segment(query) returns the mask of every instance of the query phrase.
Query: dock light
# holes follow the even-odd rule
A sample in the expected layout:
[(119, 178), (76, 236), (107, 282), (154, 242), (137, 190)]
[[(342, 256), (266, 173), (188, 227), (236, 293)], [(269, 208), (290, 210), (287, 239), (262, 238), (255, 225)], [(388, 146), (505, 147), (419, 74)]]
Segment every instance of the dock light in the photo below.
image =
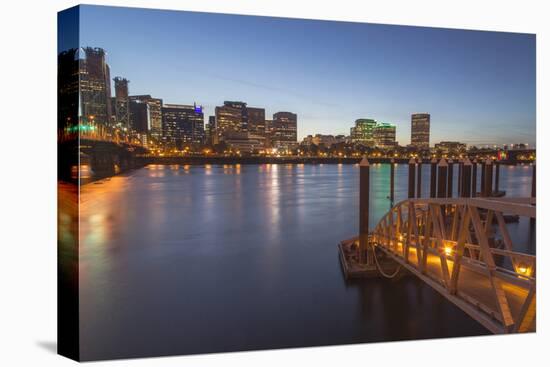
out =
[(403, 236), (401, 233), (399, 236), (399, 241), (403, 241)]
[(531, 275), (531, 271), (530, 267), (524, 264), (519, 264), (518, 266), (517, 264), (516, 271), (517, 273), (523, 276), (529, 276)]
[(447, 246), (444, 247), (444, 251), (447, 256), (448, 256), (452, 255), (453, 249), (452, 251), (452, 247), (447, 245)]

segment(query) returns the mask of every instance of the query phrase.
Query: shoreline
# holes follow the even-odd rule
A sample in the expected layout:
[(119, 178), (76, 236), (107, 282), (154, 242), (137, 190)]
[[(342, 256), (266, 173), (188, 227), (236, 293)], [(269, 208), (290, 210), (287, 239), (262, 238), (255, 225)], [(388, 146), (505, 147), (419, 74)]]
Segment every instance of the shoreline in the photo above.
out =
[[(352, 165), (358, 165), (362, 158), (327, 158), (307, 157), (303, 158), (297, 157), (141, 157), (136, 159), (137, 165), (122, 171), (116, 174), (98, 174), (94, 177), (90, 177), (82, 181), (80, 185), (87, 185), (110, 178), (124, 175), (151, 165), (161, 165), (165, 166), (176, 165), (202, 166), (213, 165), (219, 166), (228, 165), (260, 165), (267, 164), (296, 165), (300, 164), (315, 165), (320, 165), (324, 164), (333, 165), (341, 164)], [(530, 165), (534, 162), (526, 161), (498, 161), (499, 164), (510, 166), (517, 166)], [(369, 158), (370, 164), (390, 164), (391, 158)], [(408, 165), (410, 158), (394, 158), (396, 164), (400, 164)], [(423, 164), (430, 165), (430, 159), (423, 159)], [(76, 182), (71, 183), (76, 184)]]
[[(311, 164), (357, 164), (361, 161), (362, 157), (345, 158), (343, 157), (253, 157), (235, 157), (213, 156), (209, 157), (197, 156), (187, 156), (183, 157), (140, 157), (143, 167), (150, 164), (171, 165), (177, 164), (180, 165), (194, 165), (217, 164)], [(507, 165), (530, 164), (534, 162), (523, 160), (502, 160), (494, 162), (500, 164)], [(378, 157), (372, 157), (368, 159), (370, 163), (375, 164), (379, 163), (383, 164), (387, 164), (391, 163), (392, 158)], [(393, 158), (396, 164), (408, 164), (411, 158)], [(426, 158), (421, 160), (423, 164), (430, 164), (431, 159)]]

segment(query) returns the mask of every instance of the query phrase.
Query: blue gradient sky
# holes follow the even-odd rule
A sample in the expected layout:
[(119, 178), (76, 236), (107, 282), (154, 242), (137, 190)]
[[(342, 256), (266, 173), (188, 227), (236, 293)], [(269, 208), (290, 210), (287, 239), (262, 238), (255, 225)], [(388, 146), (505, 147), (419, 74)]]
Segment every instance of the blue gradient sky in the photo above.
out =
[(226, 100), (243, 100), (251, 106), (266, 107), (266, 117), (278, 111), (291, 111), (298, 114), (298, 139), (308, 134), (348, 134), (356, 118), (370, 118), (396, 124), (398, 142), (403, 145), (410, 143), (410, 113), (429, 112), (432, 116), (431, 143), (447, 140), (457, 140), (477, 145), (526, 142), (534, 146), (536, 113), (535, 99), (535, 39), (534, 35), (305, 20), (107, 7), (83, 6), (81, 10), (80, 41), (82, 46), (103, 47), (107, 52), (112, 77), (121, 76), (130, 79), (130, 94), (149, 94), (163, 99), (165, 103), (197, 103), (205, 106), (205, 115), (214, 114), (214, 107)]

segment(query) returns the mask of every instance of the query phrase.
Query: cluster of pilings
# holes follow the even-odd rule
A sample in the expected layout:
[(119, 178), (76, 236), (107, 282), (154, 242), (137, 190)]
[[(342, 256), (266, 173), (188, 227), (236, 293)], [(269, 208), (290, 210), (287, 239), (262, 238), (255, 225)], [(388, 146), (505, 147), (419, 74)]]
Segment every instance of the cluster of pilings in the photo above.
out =
[[(464, 198), (480, 196), (482, 197), (501, 196), (505, 193), (499, 190), (500, 180), (500, 163), (488, 159), (478, 163), (475, 159), (471, 162), (469, 158), (460, 159), (456, 162), (451, 159), (443, 159), (438, 160), (434, 158), (429, 162), (430, 166), (430, 175), (429, 198), (445, 198), (460, 197)], [(408, 198), (422, 198), (422, 171), (423, 161), (412, 158), (408, 164), (409, 168), (408, 189)], [(478, 186), (478, 171), (481, 175), (481, 179)], [(456, 167), (456, 187), (454, 187), (455, 181), (455, 165)]]
[[(503, 196), (505, 193), (499, 190), (500, 178), (500, 163), (489, 159), (479, 162), (475, 159), (471, 162), (469, 158), (459, 159), (456, 163), (451, 159), (443, 159), (438, 160), (434, 158), (430, 162), (430, 177), (429, 198), (446, 198), (459, 197), (463, 198)], [(359, 237), (359, 261), (371, 268), (375, 268), (374, 260), (372, 252), (368, 251), (369, 225), (369, 216), (370, 166), (366, 157), (360, 163), (360, 190)], [(408, 164), (408, 198), (422, 198), (422, 174), (423, 160), (411, 158)], [(393, 159), (390, 164), (390, 199), (392, 206), (394, 205), (395, 163)], [(531, 196), (536, 197), (536, 165), (532, 164), (532, 177)], [(457, 164), (457, 187), (454, 189), (454, 168)], [(481, 176), (480, 182), (478, 186), (478, 171)]]

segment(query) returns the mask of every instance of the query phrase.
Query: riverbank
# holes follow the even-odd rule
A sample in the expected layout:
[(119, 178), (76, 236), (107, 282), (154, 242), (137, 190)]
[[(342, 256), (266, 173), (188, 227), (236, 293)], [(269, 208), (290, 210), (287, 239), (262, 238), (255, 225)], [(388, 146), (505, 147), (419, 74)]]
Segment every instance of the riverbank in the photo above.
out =
[[(170, 165), (178, 164), (183, 165), (225, 164), (358, 164), (362, 157), (300, 157), (296, 156), (286, 157), (262, 156), (245, 156), (241, 157), (229, 156), (188, 156), (166, 157), (146, 156), (141, 158), (143, 165), (151, 164)], [(396, 158), (374, 157), (368, 157), (369, 162), (373, 164), (382, 163), (390, 163), (392, 159), (398, 164), (407, 164), (411, 158)], [(508, 165), (525, 164), (530, 164), (530, 161), (510, 160), (504, 160), (497, 163)], [(423, 159), (424, 164), (430, 163), (430, 159)]]

